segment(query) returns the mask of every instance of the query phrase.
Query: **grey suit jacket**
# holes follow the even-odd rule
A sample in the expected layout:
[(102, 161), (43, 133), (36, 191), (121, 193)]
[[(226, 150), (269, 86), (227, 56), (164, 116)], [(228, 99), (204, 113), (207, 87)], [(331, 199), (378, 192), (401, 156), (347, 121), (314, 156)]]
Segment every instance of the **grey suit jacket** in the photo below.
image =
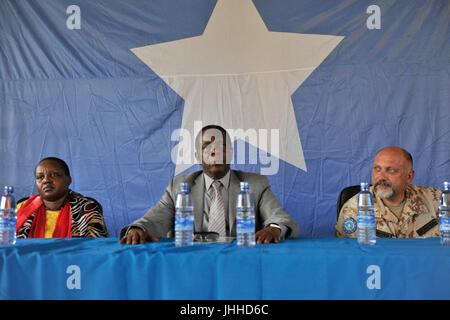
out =
[[(299, 232), (299, 228), (296, 222), (284, 211), (271, 190), (267, 177), (258, 174), (232, 170), (230, 176), (228, 213), (231, 237), (236, 235), (236, 204), (237, 196), (240, 191), (240, 182), (245, 181), (249, 182), (250, 190), (254, 197), (255, 205), (255, 225), (256, 231), (264, 228), (272, 223), (286, 226), (288, 229), (284, 238), (294, 238), (298, 236)], [(163, 195), (157, 204), (148, 210), (143, 217), (135, 221), (121, 230), (120, 237), (124, 236), (127, 230), (131, 227), (138, 227), (146, 231), (151, 235), (157, 237), (173, 237), (174, 231), (175, 201), (180, 182), (185, 182), (189, 183), (191, 193), (194, 207), (194, 231), (199, 231), (202, 229), (204, 200), (204, 179), (202, 175), (203, 171), (197, 171), (192, 173), (175, 177), (170, 182)]]

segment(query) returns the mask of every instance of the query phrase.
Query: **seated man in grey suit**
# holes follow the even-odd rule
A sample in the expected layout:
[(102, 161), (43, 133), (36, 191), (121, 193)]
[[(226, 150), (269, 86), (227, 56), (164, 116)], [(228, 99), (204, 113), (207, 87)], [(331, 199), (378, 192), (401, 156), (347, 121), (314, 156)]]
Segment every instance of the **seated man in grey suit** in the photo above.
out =
[[(198, 162), (202, 164), (203, 170), (175, 177), (170, 182), (163, 195), (157, 204), (148, 210), (144, 216), (121, 230), (119, 243), (137, 244), (149, 241), (158, 241), (158, 237), (174, 236), (175, 199), (181, 182), (189, 182), (194, 208), (194, 231), (216, 231), (222, 236), (236, 236), (236, 201), (240, 188), (240, 181), (249, 181), (250, 191), (254, 195), (255, 207), (255, 226), (256, 230), (255, 239), (258, 244), (274, 242), (278, 243), (280, 239), (284, 239), (297, 237), (299, 233), (298, 225), (283, 209), (272, 192), (267, 177), (257, 174), (229, 169), (232, 157), (232, 147), (231, 140), (226, 130), (219, 126), (212, 125), (202, 128), (195, 141), (196, 149), (195, 155)], [(222, 205), (216, 205), (219, 198)], [(211, 207), (214, 213), (210, 214)]]

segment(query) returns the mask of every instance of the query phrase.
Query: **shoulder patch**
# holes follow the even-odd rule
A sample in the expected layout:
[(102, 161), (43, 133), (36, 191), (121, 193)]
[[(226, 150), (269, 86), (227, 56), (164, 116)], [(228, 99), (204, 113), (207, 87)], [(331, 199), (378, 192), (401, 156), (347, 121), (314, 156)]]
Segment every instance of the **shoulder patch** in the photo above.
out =
[(355, 232), (357, 227), (357, 223), (356, 223), (355, 219), (351, 218), (346, 218), (348, 219), (345, 219), (342, 225), (342, 228), (345, 233), (350, 234)]

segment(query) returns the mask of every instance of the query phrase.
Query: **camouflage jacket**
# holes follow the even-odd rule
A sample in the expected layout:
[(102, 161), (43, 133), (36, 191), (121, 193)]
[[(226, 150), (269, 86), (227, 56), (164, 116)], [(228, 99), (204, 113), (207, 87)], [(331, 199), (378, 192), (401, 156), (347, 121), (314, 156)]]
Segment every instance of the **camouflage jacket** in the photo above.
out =
[[(375, 214), (377, 237), (400, 238), (416, 238), (439, 237), (439, 228), (438, 207), (441, 191), (433, 187), (427, 187), (416, 185), (408, 185), (406, 192), (406, 202), (401, 213), (400, 220), (373, 192), (373, 186), (368, 190), (373, 194)], [(357, 237), (356, 223), (357, 219), (357, 194), (345, 203), (340, 212), (338, 221), (335, 227), (337, 237)]]

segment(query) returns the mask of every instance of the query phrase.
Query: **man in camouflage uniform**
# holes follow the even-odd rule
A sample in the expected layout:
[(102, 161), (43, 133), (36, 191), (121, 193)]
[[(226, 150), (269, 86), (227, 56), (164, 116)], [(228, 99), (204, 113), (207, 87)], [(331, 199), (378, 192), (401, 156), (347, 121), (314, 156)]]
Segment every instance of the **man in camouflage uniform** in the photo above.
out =
[[(372, 172), (372, 185), (369, 190), (373, 194), (376, 224), (376, 237), (414, 238), (439, 237), (438, 203), (441, 191), (433, 187), (427, 187), (410, 184), (414, 177), (413, 163), (411, 155), (404, 149), (397, 147), (388, 147), (383, 149), (375, 156)], [(357, 194), (345, 203), (340, 212), (338, 221), (336, 225), (336, 237), (357, 237), (356, 223), (357, 219)]]

